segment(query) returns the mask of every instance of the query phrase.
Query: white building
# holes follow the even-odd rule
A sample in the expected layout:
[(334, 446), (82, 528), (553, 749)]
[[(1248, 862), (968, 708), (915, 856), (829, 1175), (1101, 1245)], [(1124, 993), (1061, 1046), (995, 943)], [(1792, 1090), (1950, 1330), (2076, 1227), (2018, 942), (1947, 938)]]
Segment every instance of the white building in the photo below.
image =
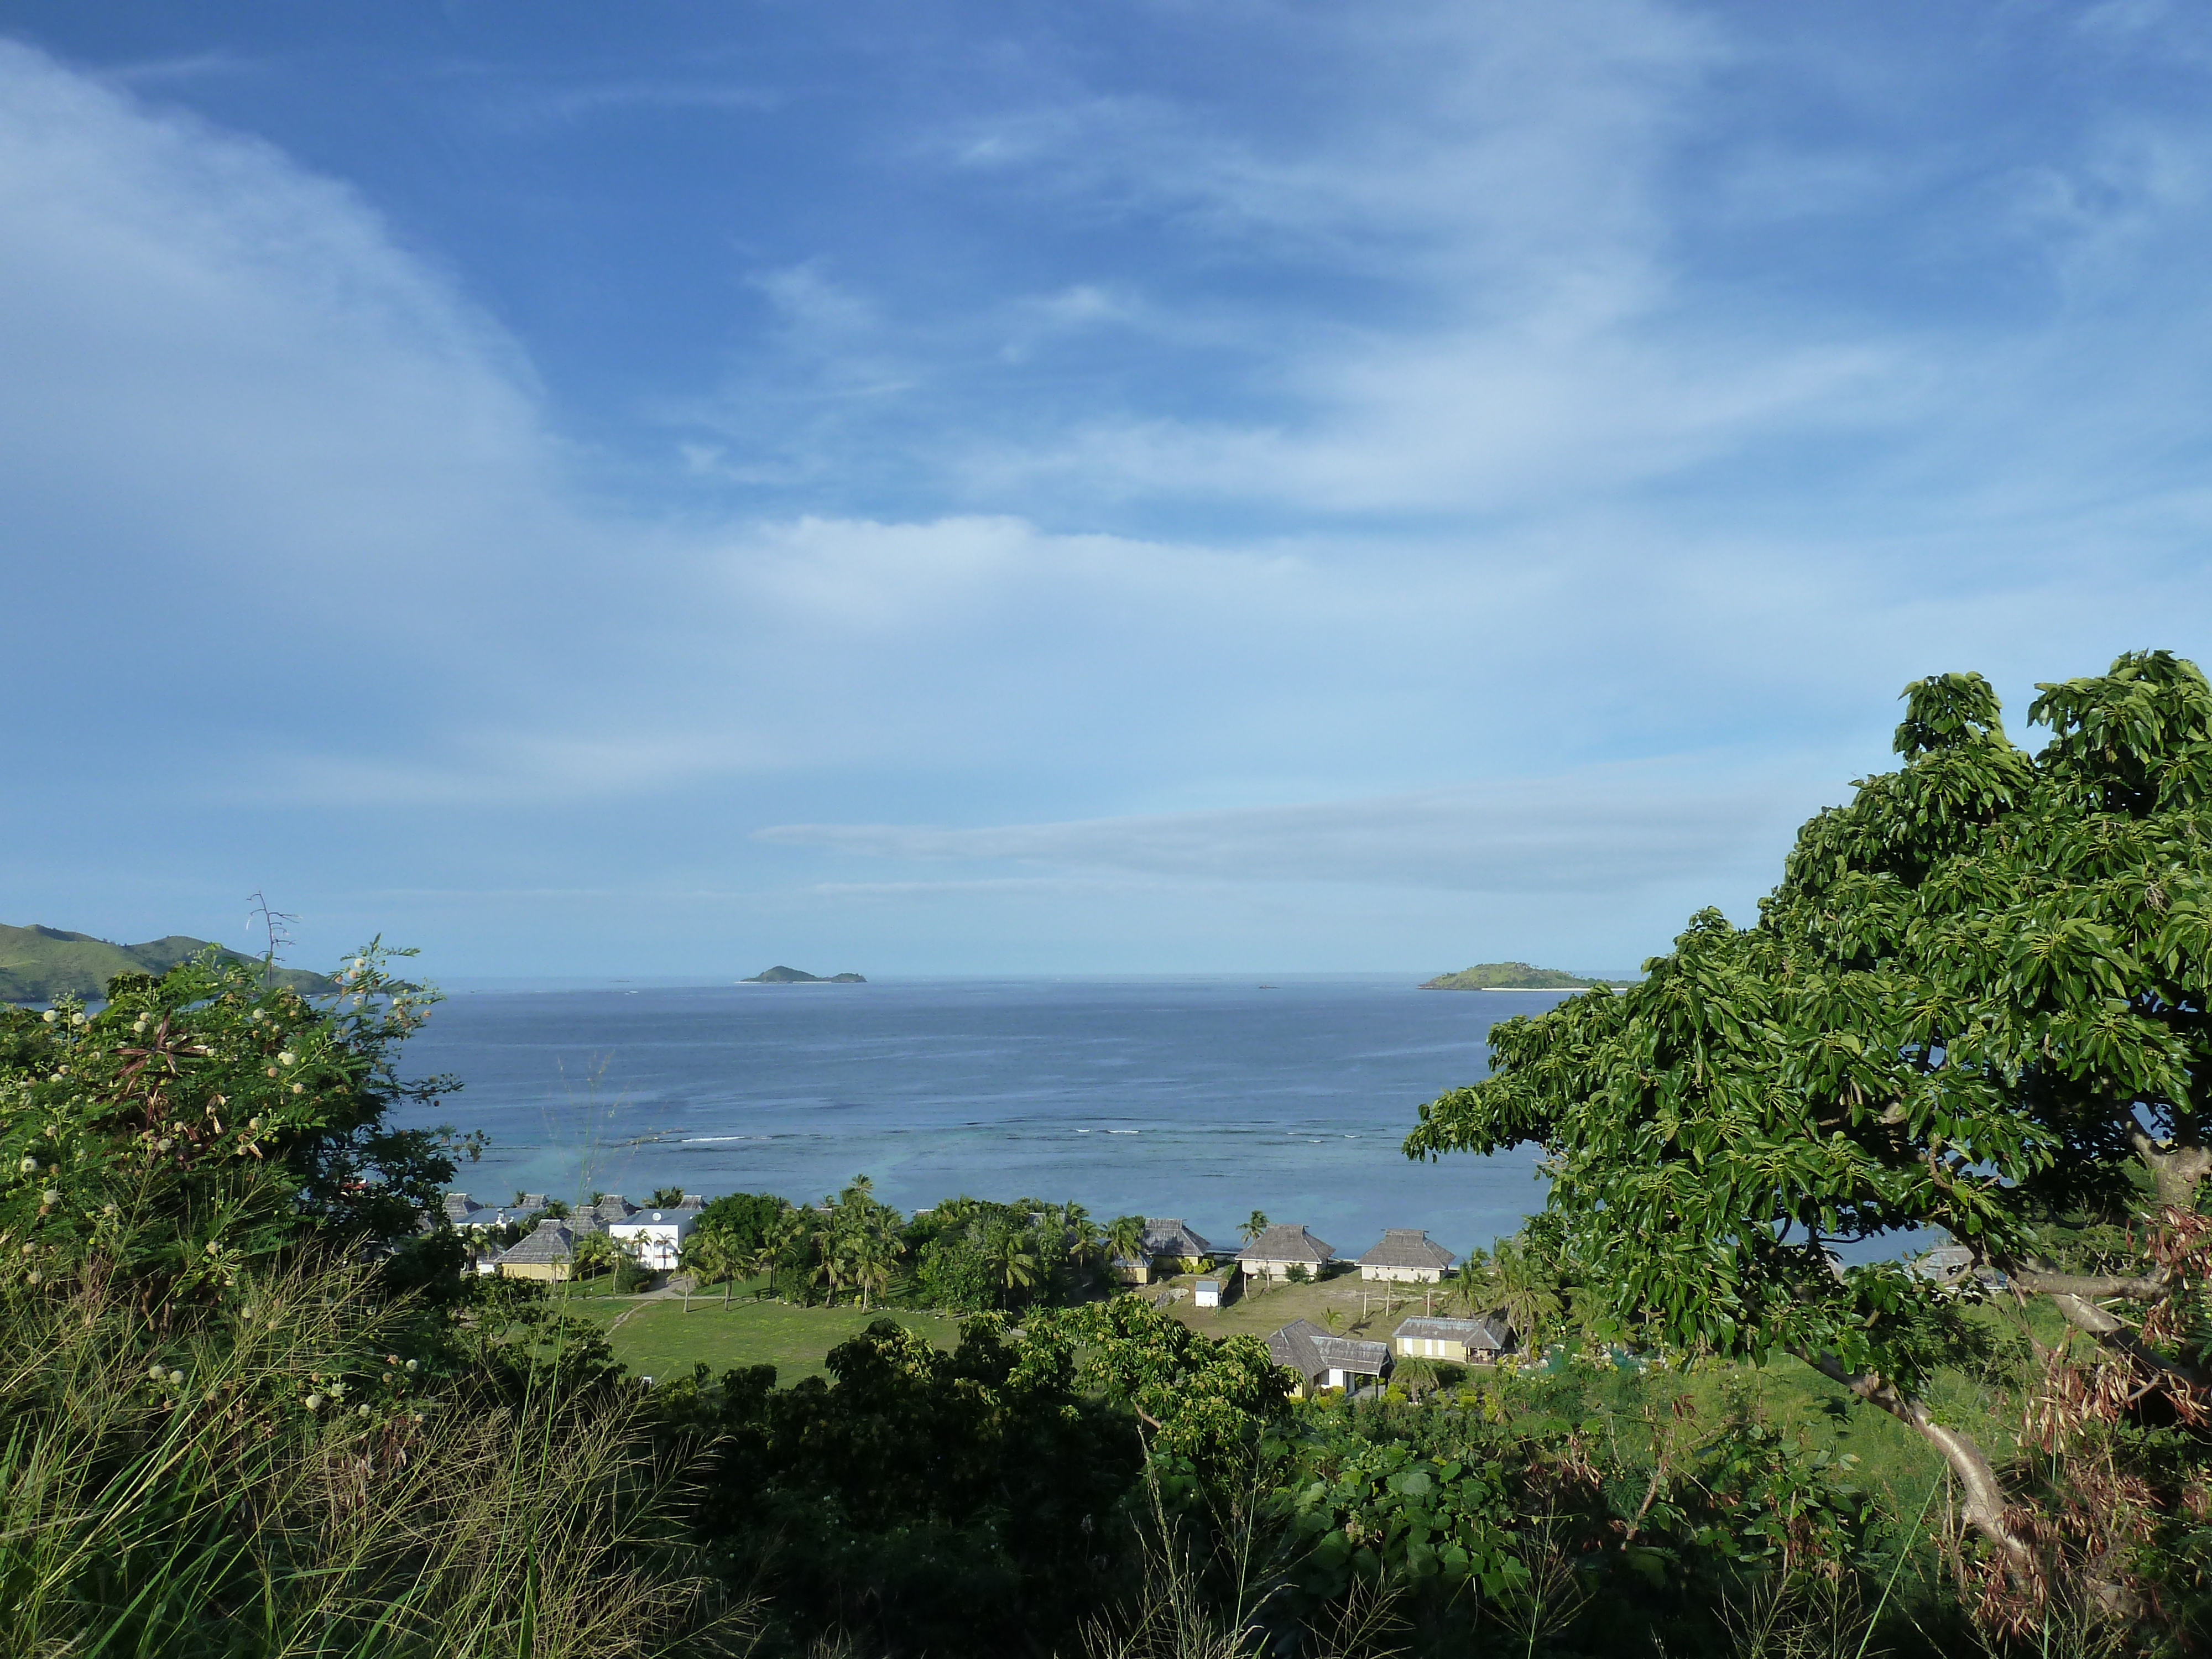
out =
[(695, 1226), (705, 1200), (696, 1194), (686, 1194), (680, 1204), (672, 1208), (636, 1209), (623, 1219), (605, 1222), (605, 1231), (618, 1242), (634, 1246), (641, 1264), (659, 1272), (675, 1268), (684, 1245)]

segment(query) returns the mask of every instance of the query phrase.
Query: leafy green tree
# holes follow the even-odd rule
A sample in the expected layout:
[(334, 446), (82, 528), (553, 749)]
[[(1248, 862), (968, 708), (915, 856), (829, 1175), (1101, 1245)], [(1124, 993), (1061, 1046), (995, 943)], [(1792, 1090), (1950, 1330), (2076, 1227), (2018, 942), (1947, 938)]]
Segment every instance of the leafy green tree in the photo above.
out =
[(691, 1234), (694, 1238), (710, 1234), (721, 1236), (740, 1252), (756, 1251), (792, 1206), (786, 1200), (774, 1194), (740, 1193), (721, 1195), (708, 1201), (701, 1210)]
[[(2033, 756), (2007, 741), (1996, 696), (1978, 675), (1938, 675), (1910, 686), (1895, 746), (1904, 763), (1805, 825), (1756, 926), (1739, 930), (1708, 909), (1625, 994), (1597, 990), (1492, 1031), (1492, 1075), (1424, 1107), (1409, 1156), (1540, 1144), (1553, 1178), (1546, 1219), (1605, 1324), (1654, 1343), (1753, 1359), (1795, 1352), (1928, 1438), (1960, 1480), (1965, 1513), (2016, 1583), (2039, 1571), (1984, 1449), (1927, 1402), (1923, 1380), (1965, 1340), (1957, 1310), (1978, 1285), (1939, 1286), (1891, 1264), (1840, 1267), (1830, 1244), (1937, 1227), (2102, 1346), (2101, 1398), (2113, 1403), (2163, 1395), (2186, 1417), (2203, 1409), (2202, 1363), (2180, 1338), (2212, 1244), (2192, 1213), (2212, 1157), (2204, 1138), (2212, 981), (2212, 690), (2194, 665), (2154, 651), (2121, 657), (2104, 677), (2041, 685), (2028, 715), (2052, 735)], [(2067, 1239), (2108, 1241), (2068, 1261)], [(2113, 1244), (2123, 1225), (2138, 1230), (2134, 1253)]]
[(1264, 1212), (1255, 1209), (1239, 1227), (1238, 1233), (1243, 1241), (1249, 1245), (1264, 1233), (1271, 1224)]
[(647, 1201), (646, 1207), (666, 1209), (677, 1207), (681, 1205), (686, 1194), (681, 1186), (656, 1188)]
[(1131, 1411), (1152, 1432), (1154, 1449), (1168, 1456), (1188, 1460), (1215, 1474), (1227, 1474), (1264, 1425), (1281, 1413), (1289, 1397), (1290, 1379), (1257, 1338), (1239, 1335), (1217, 1340), (1200, 1334), (1139, 1297), (1122, 1296), (1069, 1310), (1045, 1310), (1025, 1316), (1025, 1329), (1031, 1339), (1079, 1355), (1082, 1386)]

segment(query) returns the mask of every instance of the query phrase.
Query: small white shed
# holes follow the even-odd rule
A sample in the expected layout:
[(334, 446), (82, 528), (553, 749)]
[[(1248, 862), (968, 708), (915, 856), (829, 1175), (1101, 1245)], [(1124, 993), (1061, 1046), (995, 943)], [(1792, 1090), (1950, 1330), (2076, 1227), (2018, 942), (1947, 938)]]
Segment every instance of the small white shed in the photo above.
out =
[(1195, 1282), (1194, 1305), (1200, 1308), (1218, 1308), (1221, 1304), (1222, 1282), (1216, 1279), (1201, 1278)]

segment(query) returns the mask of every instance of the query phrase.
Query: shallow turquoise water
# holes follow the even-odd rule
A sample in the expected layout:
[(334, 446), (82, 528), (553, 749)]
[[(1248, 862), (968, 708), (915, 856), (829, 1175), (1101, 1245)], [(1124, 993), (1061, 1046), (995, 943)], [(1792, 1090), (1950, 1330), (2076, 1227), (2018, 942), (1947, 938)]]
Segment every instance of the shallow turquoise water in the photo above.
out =
[(439, 1115), (493, 1136), (492, 1150), (456, 1182), (483, 1197), (527, 1188), (552, 1193), (764, 1190), (811, 1200), (864, 1171), (885, 1200), (908, 1212), (957, 1194), (1079, 1200), (1101, 1218), (1127, 1212), (1182, 1217), (1218, 1244), (1255, 1207), (1279, 1221), (1303, 1222), (1347, 1255), (1366, 1249), (1386, 1226), (1419, 1226), (1456, 1251), (1510, 1232), (1542, 1199), (1533, 1151), (1415, 1165), (1398, 1150), (1421, 1102), (1481, 1075), (1491, 1023), (1551, 1006), (1551, 994), (1421, 992), (1407, 978), (927, 981), (836, 987), (678, 986), (455, 992), (408, 1050), (410, 1073), (454, 1073), (466, 1084)]

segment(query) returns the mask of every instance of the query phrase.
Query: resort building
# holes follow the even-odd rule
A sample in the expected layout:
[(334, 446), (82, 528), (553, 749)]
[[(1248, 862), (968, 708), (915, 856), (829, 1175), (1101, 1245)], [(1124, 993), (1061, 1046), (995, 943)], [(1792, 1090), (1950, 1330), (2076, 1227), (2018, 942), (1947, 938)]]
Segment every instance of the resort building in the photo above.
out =
[(1114, 1258), (1111, 1267), (1127, 1281), (1139, 1285), (1150, 1283), (1157, 1272), (1170, 1273), (1209, 1264), (1218, 1253), (1213, 1246), (1179, 1218), (1146, 1218), (1138, 1256)]
[(574, 1267), (574, 1249), (578, 1238), (597, 1228), (589, 1219), (563, 1220), (550, 1218), (541, 1220), (534, 1230), (497, 1258), (491, 1269), (500, 1276), (560, 1283), (571, 1278)]
[(1511, 1340), (1510, 1328), (1502, 1313), (1493, 1312), (1478, 1319), (1412, 1317), (1400, 1323), (1391, 1342), (1398, 1359), (1415, 1358), (1444, 1360), (1461, 1364), (1492, 1363), (1510, 1347)]
[(1319, 1389), (1334, 1388), (1356, 1389), (1365, 1382), (1380, 1379), (1393, 1364), (1389, 1344), (1335, 1336), (1307, 1320), (1298, 1319), (1278, 1329), (1267, 1339), (1269, 1353), (1277, 1364), (1294, 1373), (1299, 1380), (1297, 1393), (1302, 1396)]
[(1241, 1270), (1250, 1277), (1287, 1278), (1292, 1267), (1303, 1267), (1316, 1279), (1335, 1255), (1332, 1245), (1314, 1237), (1305, 1226), (1276, 1223), (1267, 1227), (1240, 1252), (1237, 1259)]
[[(517, 1203), (480, 1205), (466, 1193), (449, 1192), (443, 1195), (441, 1206), (443, 1220), (457, 1231), (506, 1224), (528, 1219), (546, 1207), (547, 1195), (524, 1194)], [(434, 1217), (425, 1217), (426, 1225), (435, 1225)]]
[(633, 1247), (639, 1262), (656, 1271), (670, 1271), (677, 1266), (684, 1243), (695, 1226), (706, 1200), (697, 1194), (686, 1194), (679, 1205), (671, 1208), (648, 1210), (632, 1208), (625, 1218), (605, 1224), (605, 1230), (618, 1242)]
[(1431, 1241), (1425, 1230), (1387, 1229), (1381, 1242), (1357, 1258), (1364, 1279), (1436, 1284), (1456, 1258), (1455, 1255)]

